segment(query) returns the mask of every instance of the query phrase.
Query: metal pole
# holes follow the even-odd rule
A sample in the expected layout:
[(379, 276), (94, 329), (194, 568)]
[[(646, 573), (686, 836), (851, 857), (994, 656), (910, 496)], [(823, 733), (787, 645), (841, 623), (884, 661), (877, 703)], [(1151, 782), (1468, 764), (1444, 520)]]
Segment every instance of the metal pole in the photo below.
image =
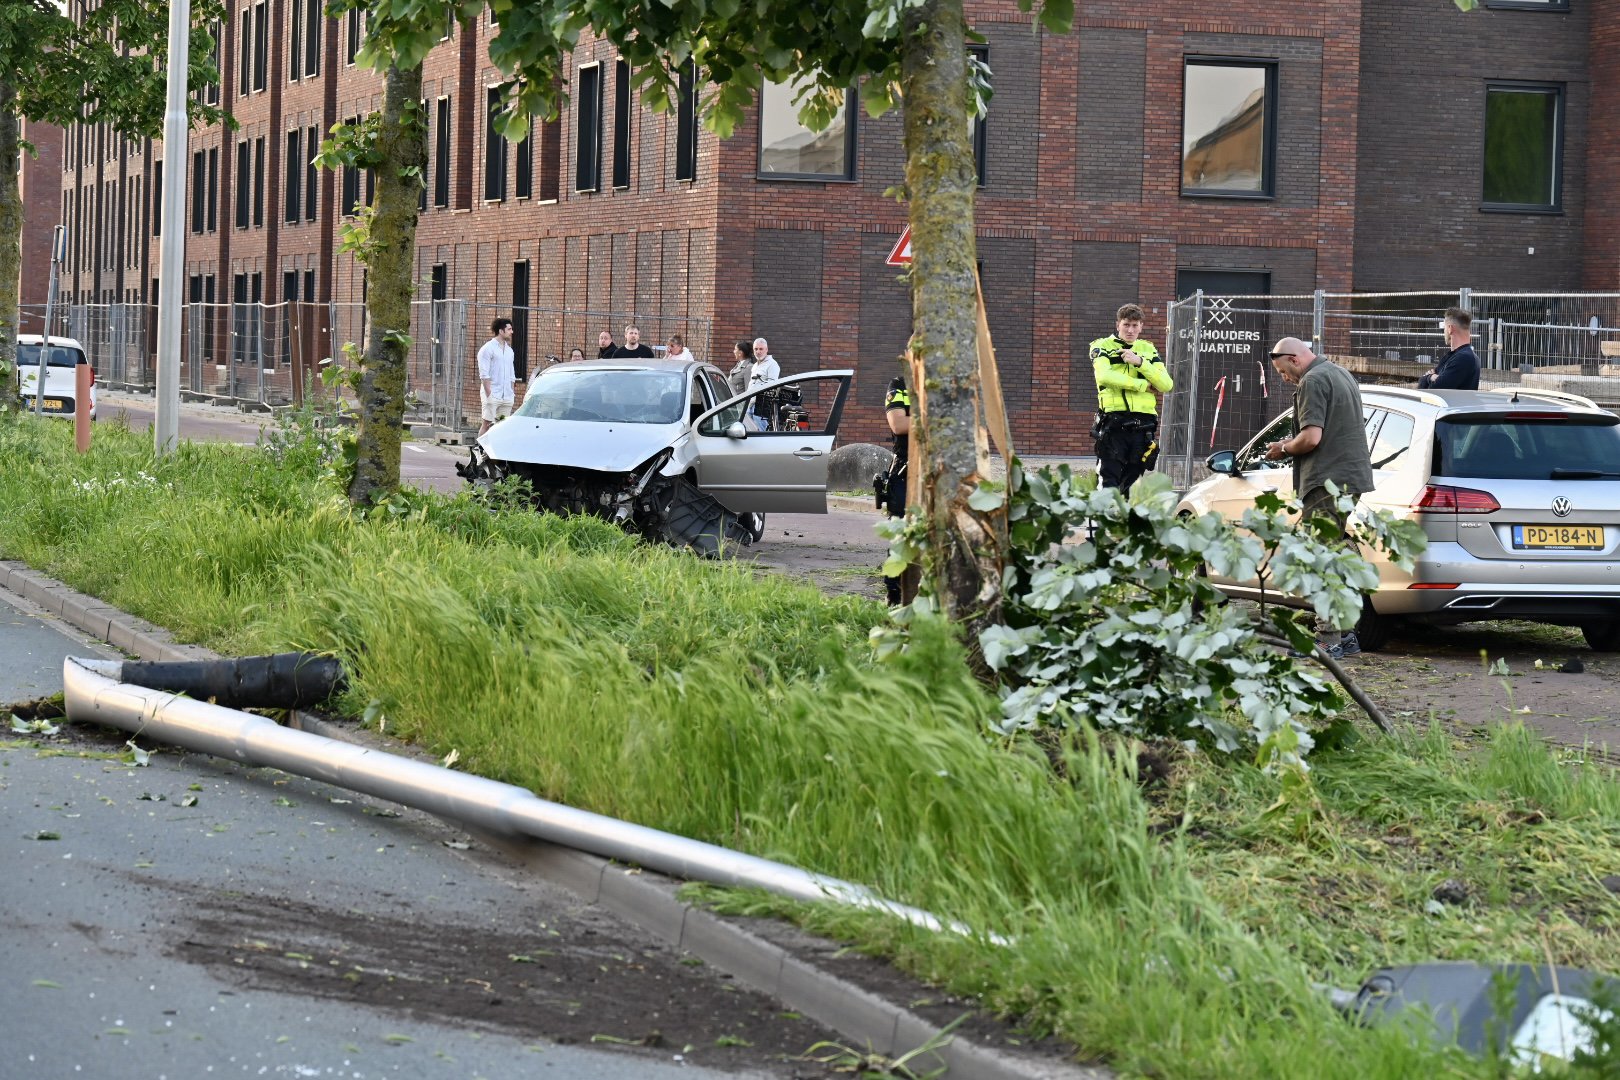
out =
[(1200, 341), (1204, 310), (1204, 291), (1200, 288), (1194, 293), (1193, 324), (1190, 340), (1190, 361), (1191, 375), (1188, 393), (1188, 415), (1186, 427), (1187, 444), (1184, 471), (1184, 485), (1190, 488), (1193, 482), (1195, 437), (1198, 425), (1198, 397)]
[(38, 415), (43, 413), (43, 401), (48, 370), (47, 365), (53, 311), (58, 281), (58, 266), (61, 260), (65, 241), (65, 226), (57, 225), (54, 229), (49, 265), (48, 288), (39, 356), (39, 369), (36, 381), (35, 411)]
[(160, 258), (156, 396), (153, 428), (155, 452), (162, 457), (177, 447), (180, 391), (181, 297), (183, 281), (184, 238), (182, 212), (185, 199), (186, 170), (189, 162), (187, 90), (189, 57), (190, 0), (170, 0), (169, 15), (167, 90), (164, 136), (163, 218)]
[(1318, 356), (1322, 355), (1325, 332), (1325, 290), (1317, 289), (1313, 295), (1312, 338), (1312, 351)]

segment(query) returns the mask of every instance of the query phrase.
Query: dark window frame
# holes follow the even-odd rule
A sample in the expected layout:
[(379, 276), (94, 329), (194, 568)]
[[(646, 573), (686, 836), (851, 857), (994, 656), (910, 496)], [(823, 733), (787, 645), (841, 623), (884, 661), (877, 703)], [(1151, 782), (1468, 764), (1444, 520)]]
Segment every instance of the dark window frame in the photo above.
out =
[[(1190, 54), (1183, 57), (1181, 104), (1181, 148), (1178, 163), (1181, 197), (1260, 201), (1276, 200), (1277, 158), (1280, 69), (1278, 58)], [(1187, 84), (1187, 70), (1195, 66), (1260, 68), (1265, 74), (1265, 104), (1263, 116), (1265, 144), (1262, 151), (1262, 191), (1251, 192), (1185, 187), (1185, 147)]]
[(512, 305), (514, 365), (520, 381), (527, 381), (528, 359), (530, 300), (532, 288), (532, 269), (530, 260), (516, 260), (512, 267)]
[[(306, 79), (320, 76), (325, 29), (325, 18), (321, 0), (305, 0), (305, 19), (303, 68)], [(294, 56), (294, 64), (298, 60)]]
[(346, 25), (345, 56), (345, 66), (354, 66), (360, 46), (361, 37), (360, 28), (360, 10), (351, 8), (347, 14)]
[(631, 89), (631, 69), (629, 63), (622, 57), (615, 59), (614, 107), (615, 111), (611, 182), (613, 190), (627, 190), (631, 185), (631, 128), (633, 109), (633, 95)]
[(767, 86), (783, 86), (767, 82), (761, 85), (756, 106), (759, 122), (759, 131), (756, 140), (756, 180), (796, 183), (812, 182), (842, 184), (859, 184), (857, 129), (857, 116), (860, 110), (854, 107), (858, 96), (856, 88), (845, 89), (844, 107), (845, 123), (844, 139), (845, 167), (843, 175), (811, 173), (764, 172), (763, 167), (764, 137), (763, 113)]
[[(970, 115), (969, 119), (971, 127), (970, 136), (976, 165), (977, 187), (984, 188), (987, 182), (987, 130), (988, 106), (984, 116)], [(968, 45), (968, 52), (988, 68), (990, 49), (988, 44), (977, 43)]]
[(675, 182), (695, 182), (697, 175), (698, 141), (698, 122), (697, 107), (698, 99), (696, 62), (692, 61), (682, 67), (678, 77), (676, 120)]
[[(161, 237), (163, 185), (163, 175), (164, 163), (161, 159), (153, 163), (153, 176), (150, 191), (150, 195), (152, 206), (152, 218), (151, 237)], [(67, 216), (66, 192), (64, 192), (64, 220)]]
[[(1567, 93), (1565, 84), (1557, 83), (1492, 79), (1485, 82), (1485, 97), (1481, 139), (1481, 212), (1540, 215), (1559, 215), (1563, 214), (1562, 195), (1564, 174), (1563, 159), (1565, 144)], [(1555, 103), (1552, 161), (1551, 201), (1547, 203), (1514, 203), (1489, 201), (1485, 197), (1485, 167), (1489, 152), (1489, 126), (1488, 119), (1490, 95), (1493, 90), (1515, 93), (1533, 93), (1553, 97)]]
[(265, 225), (265, 200), (267, 157), (267, 139), (260, 135), (254, 139), (253, 225), (256, 229)]
[(496, 127), (501, 110), (502, 91), (499, 85), (486, 85), (486, 110), (483, 199), (485, 203), (496, 203), (505, 201), (507, 196), (507, 173), (508, 143)]
[(219, 180), (219, 166), (220, 148), (216, 146), (208, 148), (207, 155), (207, 212), (206, 233), (218, 232), (218, 205), (220, 189)]
[(284, 221), (288, 224), (298, 224), (302, 219), (303, 195), (302, 131), (300, 126), (285, 132), (286, 152), (284, 192)]
[(514, 147), (515, 167), (514, 198), (518, 200), (525, 200), (533, 198), (533, 143), (534, 122), (531, 116), (527, 122), (527, 133)]
[(248, 138), (242, 138), (237, 142), (235, 169), (233, 180), (236, 186), (235, 193), (235, 204), (234, 227), (238, 229), (248, 229), (251, 218), (251, 190), (250, 179), (252, 155), (252, 141)]
[[(595, 193), (601, 190), (603, 66), (599, 60), (579, 65), (576, 71), (576, 92), (574, 96), (576, 131), (575, 164), (575, 193)], [(591, 111), (587, 118), (587, 105)], [(587, 78), (591, 86), (587, 90)]]
[[(296, 82), (301, 78), (303, 66), (303, 46), (304, 0), (290, 0), (288, 7), (288, 36), (289, 46), (287, 52), (289, 61), (286, 65), (289, 82)], [(322, 0), (309, 0), (318, 4)]]
[(253, 83), (255, 92), (263, 92), (268, 86), (268, 22), (269, 12), (268, 0), (258, 0), (254, 8), (254, 58)]
[(191, 210), (190, 231), (194, 234), (200, 235), (205, 232), (207, 195), (206, 185), (207, 175), (205, 150), (194, 150), (192, 154), (192, 173)]
[(250, 5), (242, 7), (237, 13), (238, 25), (238, 57), (239, 61), (238, 72), (238, 94), (244, 97), (251, 93), (251, 68), (253, 56), (252, 28), (253, 22), (253, 7)]
[(452, 148), (451, 141), (451, 100), (447, 94), (436, 98), (434, 165), (434, 188), (433, 205), (437, 208), (449, 208), (451, 195), (450, 173)]
[(312, 222), (317, 220), (318, 212), (319, 178), (318, 167), (312, 162), (319, 149), (318, 127), (309, 125), (306, 129), (306, 146), (304, 166), (305, 171), (304, 220)]

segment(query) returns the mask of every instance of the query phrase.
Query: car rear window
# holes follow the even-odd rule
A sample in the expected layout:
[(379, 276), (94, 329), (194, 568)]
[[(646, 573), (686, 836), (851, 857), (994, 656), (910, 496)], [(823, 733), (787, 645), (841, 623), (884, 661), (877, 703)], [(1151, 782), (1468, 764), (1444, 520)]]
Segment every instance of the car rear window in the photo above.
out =
[[(79, 349), (60, 345), (52, 345), (47, 348), (47, 367), (75, 367), (80, 361), (82, 354)], [(36, 367), (39, 363), (39, 355), (42, 347), (38, 344), (23, 344), (19, 343), (17, 347), (17, 362), (19, 366)]]
[(1553, 416), (1538, 417), (1496, 416), (1440, 418), (1436, 425), (1434, 472), (1439, 475), (1485, 479), (1550, 479), (1556, 470), (1620, 474), (1620, 418), (1609, 416)]
[(551, 368), (541, 375), (515, 414), (540, 419), (591, 422), (668, 424), (682, 420), (685, 386), (682, 373), (677, 371), (613, 370), (572, 370), (562, 366)]

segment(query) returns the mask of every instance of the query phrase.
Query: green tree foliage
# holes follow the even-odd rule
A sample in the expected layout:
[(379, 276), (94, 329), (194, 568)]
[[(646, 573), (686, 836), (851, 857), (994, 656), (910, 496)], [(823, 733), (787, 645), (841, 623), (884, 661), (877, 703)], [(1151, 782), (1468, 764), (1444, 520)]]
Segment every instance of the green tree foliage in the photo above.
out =
[[(20, 245), (22, 221), (18, 174), (21, 154), (27, 149), (20, 138), (22, 120), (59, 125), (104, 124), (123, 137), (160, 137), (165, 106), (168, 4), (159, 0), (103, 0), (86, 11), (78, 22), (51, 0), (3, 0), (0, 4), (0, 368), (14, 363), (19, 314)], [(221, 0), (195, 0), (191, 8), (189, 83), (193, 90), (218, 81), (208, 25), (225, 14)], [(208, 124), (219, 120), (221, 113), (192, 98), (191, 116)]]

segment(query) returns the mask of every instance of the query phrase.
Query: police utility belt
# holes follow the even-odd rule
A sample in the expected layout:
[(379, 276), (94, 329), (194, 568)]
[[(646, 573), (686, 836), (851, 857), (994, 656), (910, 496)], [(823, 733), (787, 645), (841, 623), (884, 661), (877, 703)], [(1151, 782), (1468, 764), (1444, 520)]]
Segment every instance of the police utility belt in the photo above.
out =
[(1118, 410), (1101, 413), (1097, 418), (1094, 431), (1094, 438), (1108, 433), (1140, 430), (1153, 431), (1158, 427), (1158, 416), (1151, 414)]

